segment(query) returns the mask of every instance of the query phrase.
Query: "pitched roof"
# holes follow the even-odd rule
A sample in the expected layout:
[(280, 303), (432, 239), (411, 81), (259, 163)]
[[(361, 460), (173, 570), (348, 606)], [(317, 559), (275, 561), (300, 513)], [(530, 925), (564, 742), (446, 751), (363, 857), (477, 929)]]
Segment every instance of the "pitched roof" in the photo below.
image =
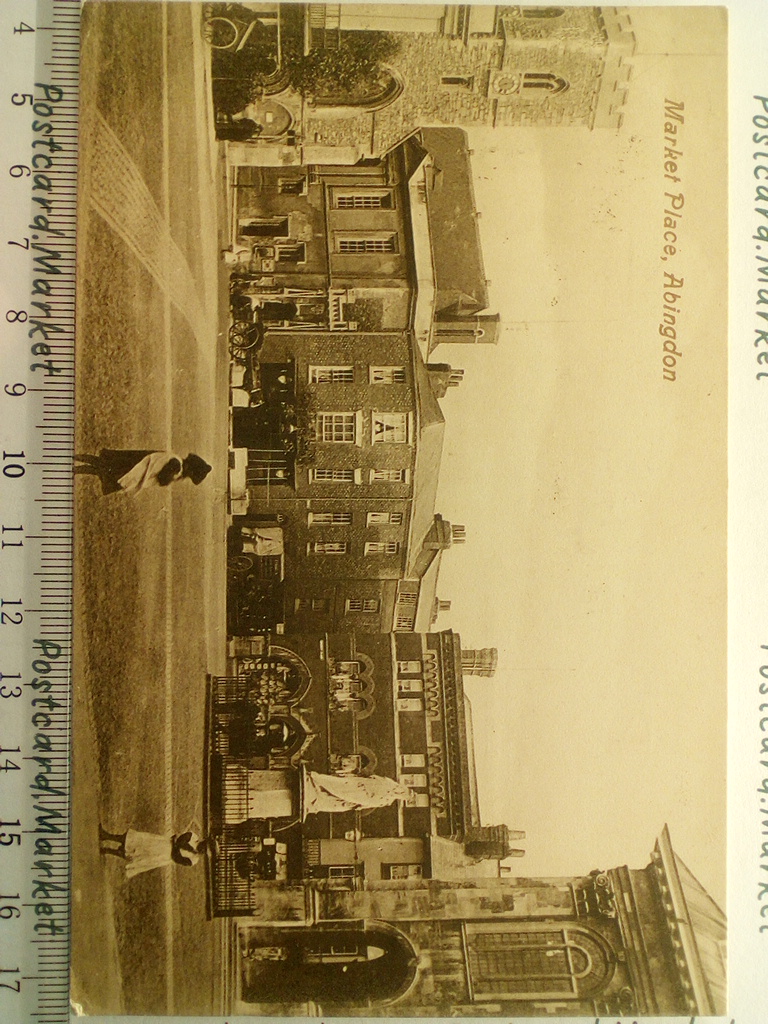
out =
[(445, 419), (433, 391), (428, 372), (418, 348), (414, 344), (414, 377), (416, 392), (416, 429), (417, 433), (415, 459), (413, 474), (413, 492), (409, 541), (409, 572), (419, 553), (424, 539), (432, 526), (439, 479), (445, 429)]
[(467, 134), (462, 128), (421, 128), (421, 142), (433, 160), (427, 175), (427, 204), (436, 282), (435, 316), (478, 312), (488, 307), (489, 299), (477, 215)]
[(722, 1016), (726, 1011), (726, 978), (725, 949), (727, 926), (725, 914), (672, 848), (669, 832), (666, 824), (653, 852), (653, 861), (659, 874), (663, 873), (669, 892), (669, 905), (665, 907), (670, 928), (680, 947), (680, 954), (686, 965), (698, 1014)]

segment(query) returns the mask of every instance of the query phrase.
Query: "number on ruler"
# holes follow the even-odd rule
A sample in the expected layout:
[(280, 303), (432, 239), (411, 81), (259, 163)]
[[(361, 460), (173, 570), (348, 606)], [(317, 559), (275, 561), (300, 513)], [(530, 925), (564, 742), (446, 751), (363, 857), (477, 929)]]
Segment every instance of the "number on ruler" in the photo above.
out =
[[(0, 832), (0, 846), (21, 845), (21, 836), (20, 832), (16, 832), (10, 833)], [(12, 821), (0, 821), (0, 826), (20, 827), (20, 820)], [(2, 913), (2, 908), (0, 908), (0, 917), (4, 916)]]
[(21, 912), (19, 908), (12, 905), (2, 904), (2, 901), (9, 900), (17, 900), (21, 899), (19, 893), (11, 895), (0, 895), (0, 919), (6, 919), (17, 918), (21, 916)]
[[(0, 988), (6, 988), (17, 993), (20, 993), (20, 980), (5, 982), (0, 979)], [(20, 972), (19, 968), (11, 969), (0, 968), (0, 974), (19, 974)]]
[(26, 393), (26, 386), (20, 382), (17, 382), (13, 384), (5, 384), (5, 393), (12, 397), (20, 397)]
[[(3, 539), (0, 539), (0, 548), (4, 549), (8, 547), (23, 547), (23, 525), (11, 527), (3, 525), (0, 528), (0, 535)], [(22, 533), (22, 538), (18, 539), (5, 539), (5, 533)]]
[[(0, 765), (0, 771), (20, 770), (20, 766), (6, 758), (4, 765)], [(15, 753), (20, 753), (20, 747), (12, 748), (2, 748), (0, 745), (0, 754)]]
[(13, 32), (15, 34), (22, 34), (30, 32), (35, 32), (35, 28), (22, 21), (18, 26), (14, 27)]
[[(19, 463), (11, 463), (3, 465), (3, 475), (9, 478), (19, 478), (25, 474), (25, 467)], [(3, 462), (12, 459), (25, 459), (25, 454), (23, 451), (14, 453), (3, 451)]]
[[(6, 686), (0, 686), (0, 698), (8, 699), (9, 698), (17, 698), (21, 696), (22, 690), (21, 686), (14, 687), (6, 692)], [(19, 673), (11, 675), (7, 675), (1, 672), (0, 673), (0, 681), (7, 679), (19, 679), (22, 677)], [(16, 625), (20, 623), (12, 623)]]
[[(10, 612), (0, 611), (0, 624), (5, 624), (20, 625), (23, 621), (23, 612)], [(8, 605), (21, 605), (23, 601), (19, 600), (12, 601), (0, 600), (0, 609)], [(0, 697), (5, 695), (0, 688)], [(10, 678), (20, 678), (18, 674)], [(0, 678), (5, 678), (1, 672)]]

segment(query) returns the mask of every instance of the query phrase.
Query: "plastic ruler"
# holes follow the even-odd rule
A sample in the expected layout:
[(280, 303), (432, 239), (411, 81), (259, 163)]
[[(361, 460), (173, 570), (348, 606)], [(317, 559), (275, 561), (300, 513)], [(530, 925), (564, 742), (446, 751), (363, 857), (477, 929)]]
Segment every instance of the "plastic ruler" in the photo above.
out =
[(0, 6), (0, 106), (4, 131), (0, 139), (0, 225), (2, 343), (0, 347), (0, 1019), (4, 1022), (38, 1021), (47, 1024), (69, 1021), (70, 871), (70, 652), (71, 648), (75, 267), (79, 30), (78, 0), (4, 0)]

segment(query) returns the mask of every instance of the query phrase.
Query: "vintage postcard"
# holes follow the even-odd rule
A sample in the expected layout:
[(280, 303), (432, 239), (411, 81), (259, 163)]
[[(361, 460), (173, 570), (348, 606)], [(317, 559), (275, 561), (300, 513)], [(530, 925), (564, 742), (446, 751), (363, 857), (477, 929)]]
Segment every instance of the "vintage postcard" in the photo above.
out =
[(72, 1006), (83, 1015), (367, 1017), (723, 1017), (728, 1009), (726, 925), (727, 18), (724, 8), (89, 1), (82, 6), (78, 283), (73, 775)]

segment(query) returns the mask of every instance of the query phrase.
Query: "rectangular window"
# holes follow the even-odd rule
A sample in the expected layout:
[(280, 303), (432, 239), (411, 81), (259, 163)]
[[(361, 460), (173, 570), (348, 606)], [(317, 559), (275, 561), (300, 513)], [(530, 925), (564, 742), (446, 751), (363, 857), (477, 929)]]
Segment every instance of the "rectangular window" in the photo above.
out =
[(338, 209), (393, 209), (393, 195), (391, 189), (349, 189), (333, 188), (333, 206)]
[(425, 792), (412, 792), (410, 797), (405, 801), (405, 805), (408, 807), (428, 808), (430, 804), (429, 794)]
[(374, 443), (408, 443), (408, 413), (391, 413), (377, 412), (372, 414), (372, 439)]
[(398, 696), (406, 697), (411, 694), (418, 693), (422, 693), (424, 688), (423, 679), (402, 679), (398, 680)]
[(352, 512), (308, 512), (308, 525), (339, 526), (351, 525), (352, 521)]
[(424, 711), (424, 703), (421, 698), (407, 697), (397, 697), (397, 707), (398, 711), (405, 712)]
[(380, 600), (377, 598), (349, 598), (346, 602), (346, 613), (378, 613), (380, 609)]
[(342, 555), (348, 553), (348, 543), (345, 541), (341, 542), (335, 541), (313, 541), (308, 543), (307, 550), (309, 554), (336, 555)]
[(410, 768), (422, 768), (426, 766), (426, 758), (424, 754), (416, 753), (400, 753), (400, 767), (405, 769)]
[(334, 661), (334, 674), (347, 676), (353, 678), (359, 675), (360, 669), (360, 663), (357, 661)]
[(337, 233), (335, 237), (336, 247), (336, 252), (340, 254), (370, 254), (393, 253), (397, 252), (397, 235), (390, 232), (369, 233), (359, 234), (348, 233), (343, 235)]
[(297, 243), (278, 243), (275, 248), (275, 259), (279, 262), (291, 263), (298, 264), (306, 262), (306, 254), (305, 243), (301, 242)]
[(406, 379), (405, 368), (402, 366), (371, 366), (369, 369), (369, 379), (371, 384), (396, 384), (405, 383)]
[(354, 878), (356, 873), (355, 865), (328, 865), (328, 878)]
[(360, 482), (357, 475), (360, 472), (350, 468), (333, 469), (331, 468), (314, 467), (310, 472), (312, 481), (319, 483), (356, 483)]
[(316, 421), (316, 435), (318, 441), (332, 443), (355, 443), (357, 438), (357, 417), (355, 412), (322, 412), (317, 414)]
[(289, 223), (287, 217), (270, 217), (268, 218), (244, 218), (239, 221), (239, 235), (247, 237), (264, 238), (270, 238), (287, 237), (289, 233)]
[(369, 478), (371, 483), (378, 482), (407, 483), (409, 479), (409, 469), (371, 469)]
[(374, 511), (367, 513), (367, 526), (384, 525), (401, 526), (403, 522), (403, 513), (399, 511), (393, 512)]
[(307, 188), (307, 180), (303, 175), (302, 177), (278, 178), (278, 193), (286, 195), (301, 195), (306, 194)]
[(427, 778), (426, 774), (420, 773), (406, 773), (400, 775), (399, 780), (402, 784), (410, 788), (417, 788), (426, 789), (427, 785)]
[(400, 547), (399, 542), (365, 542), (365, 555), (394, 555), (398, 554)]
[(474, 76), (443, 76), (441, 79), (441, 84), (448, 87), (464, 89), (471, 89), (473, 85)]
[(330, 609), (330, 599), (323, 597), (315, 597), (310, 599), (302, 598), (296, 598), (294, 602), (294, 608), (295, 612), (310, 610), (317, 613), (323, 613), (327, 614)]
[(309, 380), (310, 384), (345, 384), (354, 382), (354, 368), (351, 364), (346, 366), (309, 366)]
[(411, 878), (422, 878), (422, 864), (381, 864), (382, 879), (397, 879), (401, 880)]
[(398, 675), (422, 675), (423, 667), (421, 660), (397, 660), (397, 669)]

